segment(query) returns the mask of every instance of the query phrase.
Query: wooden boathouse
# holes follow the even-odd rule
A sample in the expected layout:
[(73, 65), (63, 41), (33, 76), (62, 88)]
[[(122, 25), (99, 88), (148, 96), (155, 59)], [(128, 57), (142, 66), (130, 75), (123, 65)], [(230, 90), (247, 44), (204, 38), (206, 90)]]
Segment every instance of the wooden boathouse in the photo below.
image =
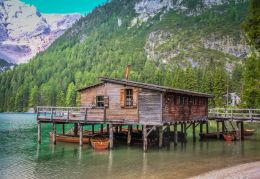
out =
[(83, 125), (100, 125), (103, 132), (103, 126), (106, 126), (110, 141), (110, 148), (113, 148), (114, 134), (120, 127), (128, 125), (127, 143), (131, 144), (131, 134), (133, 126), (142, 126), (143, 150), (147, 150), (148, 143), (147, 139), (153, 131), (157, 131), (158, 137), (158, 144), (160, 148), (163, 143), (163, 137), (167, 131), (170, 132), (170, 126), (173, 126), (174, 142), (176, 144), (178, 140), (177, 130), (178, 125), (182, 126), (180, 131), (185, 137), (187, 128), (192, 127), (194, 140), (196, 138), (195, 129), (199, 124), (201, 134), (203, 129), (203, 124), (207, 125), (208, 115), (208, 100), (213, 96), (208, 94), (150, 84), (132, 81), (105, 77), (100, 77), (101, 82), (78, 90), (81, 96), (81, 107), (38, 107), (37, 117), (38, 125), (38, 141), (41, 142), (41, 123), (53, 123), (53, 142), (56, 143), (56, 124), (62, 124), (64, 133), (64, 124), (75, 123), (75, 136), (79, 130), (80, 145), (83, 145)]

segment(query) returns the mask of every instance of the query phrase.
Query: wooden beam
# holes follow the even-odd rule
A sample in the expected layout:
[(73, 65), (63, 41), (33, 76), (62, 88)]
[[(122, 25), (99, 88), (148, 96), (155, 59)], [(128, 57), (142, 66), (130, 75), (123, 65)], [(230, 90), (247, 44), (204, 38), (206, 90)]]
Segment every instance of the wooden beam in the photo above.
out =
[(146, 125), (144, 125), (142, 126), (143, 130), (143, 151), (146, 152), (147, 152), (147, 148), (148, 144), (147, 139), (147, 132)]
[(111, 124), (109, 124), (109, 148), (112, 149), (113, 147), (113, 125)]
[(38, 124), (38, 135), (37, 140), (40, 145), (41, 141), (41, 124), (38, 120), (37, 126)]
[(159, 145), (158, 143), (160, 149), (161, 147), (162, 149), (163, 141), (163, 126), (159, 126), (158, 128), (159, 134)]
[(56, 128), (56, 123), (53, 123), (53, 136), (52, 140), (54, 145), (56, 145), (56, 133), (57, 135), (56, 131), (57, 133)]
[(80, 122), (78, 125), (79, 125), (79, 133), (80, 141), (79, 139), (80, 146), (83, 146), (83, 126)]
[(129, 125), (128, 128), (128, 133), (127, 140), (127, 144), (130, 145), (131, 143), (132, 127), (132, 125)]

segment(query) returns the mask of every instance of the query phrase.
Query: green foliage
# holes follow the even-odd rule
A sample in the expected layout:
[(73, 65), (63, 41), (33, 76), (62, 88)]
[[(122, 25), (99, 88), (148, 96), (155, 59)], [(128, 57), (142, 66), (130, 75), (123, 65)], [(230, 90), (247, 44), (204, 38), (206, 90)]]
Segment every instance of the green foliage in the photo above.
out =
[(244, 28), (248, 36), (250, 44), (253, 46), (260, 52), (260, 1), (258, 0), (251, 0), (250, 3), (250, 11), (249, 15), (247, 19), (243, 25)]
[[(220, 36), (228, 36), (237, 37), (241, 32), (240, 25), (247, 13), (247, 3), (225, 5), (213, 7), (197, 16), (187, 16), (181, 13), (177, 14), (175, 11), (170, 11), (164, 15), (161, 21), (158, 15), (151, 19), (146, 23), (129, 28), (132, 19), (137, 16), (134, 11), (134, 7), (137, 0), (113, 0), (109, 3), (96, 9), (89, 15), (81, 19), (61, 37), (52, 44), (46, 51), (39, 54), (27, 64), (17, 66), (13, 69), (0, 74), (0, 111), (24, 111), (37, 105), (65, 106), (72, 106), (79, 105), (80, 96), (75, 90), (93, 83), (97, 82), (99, 76), (106, 76), (118, 78), (123, 78), (125, 68), (127, 64), (132, 64), (132, 70), (130, 76), (131, 80), (164, 85), (171, 87), (187, 89), (215, 94), (216, 92), (216, 97), (210, 105), (222, 105), (224, 90), (226, 87), (226, 80), (231, 81), (234, 79), (241, 81), (241, 68), (233, 75), (228, 75), (224, 64), (229, 63), (237, 65), (241, 60), (236, 57), (218, 51), (205, 48), (201, 42), (202, 38), (209, 37), (214, 31), (214, 35)], [(179, 55), (162, 64), (163, 58), (157, 59), (159, 61), (147, 60), (144, 48), (148, 37), (150, 33), (159, 30), (169, 31), (174, 36), (158, 48), (162, 53), (170, 51), (176, 47), (182, 49)], [(240, 92), (241, 86), (234, 83), (230, 83), (230, 88)], [(122, 18), (122, 26), (118, 28), (117, 19)], [(198, 64), (193, 64), (186, 59), (195, 59)], [(189, 6), (196, 6), (193, 1), (189, 0)]]
[(70, 106), (74, 107), (72, 106), (76, 106), (76, 89), (74, 83), (70, 83), (67, 90), (66, 99), (66, 105), (70, 107)]

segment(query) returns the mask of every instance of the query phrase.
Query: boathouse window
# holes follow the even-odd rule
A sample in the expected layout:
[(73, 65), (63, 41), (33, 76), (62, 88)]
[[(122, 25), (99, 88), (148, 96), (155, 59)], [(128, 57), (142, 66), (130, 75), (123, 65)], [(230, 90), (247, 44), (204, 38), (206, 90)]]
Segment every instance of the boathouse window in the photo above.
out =
[(104, 107), (104, 96), (96, 96), (96, 106), (99, 107)]
[(133, 89), (126, 89), (126, 93), (125, 104), (126, 107), (132, 107), (133, 105)]

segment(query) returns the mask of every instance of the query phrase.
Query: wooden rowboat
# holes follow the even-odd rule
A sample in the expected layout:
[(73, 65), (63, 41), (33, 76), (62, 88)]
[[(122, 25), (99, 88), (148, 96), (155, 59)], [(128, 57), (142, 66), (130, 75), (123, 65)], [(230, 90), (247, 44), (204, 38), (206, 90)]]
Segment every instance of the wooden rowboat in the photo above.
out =
[[(79, 136), (67, 135), (62, 135), (56, 134), (56, 141), (61, 142), (75, 143), (79, 143)], [(85, 137), (84, 135), (83, 139), (83, 143), (88, 143), (90, 142), (89, 137)], [(53, 137), (53, 133), (51, 132), (50, 132), (50, 138), (52, 141)]]
[(234, 141), (236, 139), (234, 134), (232, 133), (230, 134), (223, 134), (224, 140), (230, 142), (230, 141)]
[(253, 135), (255, 130), (253, 129), (245, 129), (244, 132), (244, 136), (252, 136)]
[(108, 149), (109, 145), (109, 138), (106, 137), (102, 135), (96, 135), (91, 138), (91, 143), (92, 147), (96, 150), (104, 150)]

